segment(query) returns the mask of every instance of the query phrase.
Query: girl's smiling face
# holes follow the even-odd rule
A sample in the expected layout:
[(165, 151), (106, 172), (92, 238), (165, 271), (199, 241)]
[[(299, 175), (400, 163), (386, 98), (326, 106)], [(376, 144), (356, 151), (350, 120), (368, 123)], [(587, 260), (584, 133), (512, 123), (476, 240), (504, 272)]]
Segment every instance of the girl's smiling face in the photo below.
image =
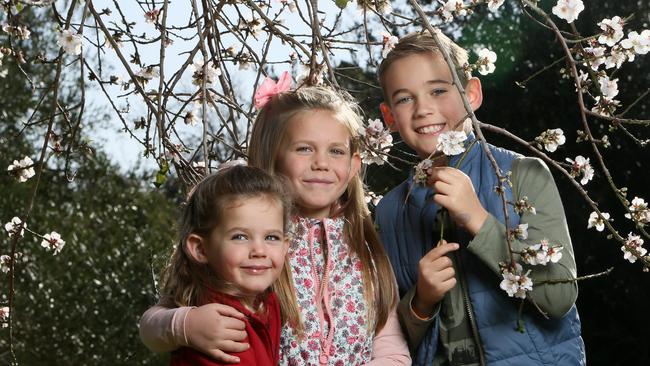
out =
[(291, 187), (297, 207), (302, 215), (311, 218), (324, 218), (329, 216), (332, 206), (336, 203), (346, 190), (349, 182), (357, 173), (361, 164), (359, 154), (351, 152), (351, 138), (350, 133), (346, 126), (335, 118), (330, 111), (323, 110), (312, 110), (298, 113), (288, 124), (286, 139), (277, 156), (276, 165), (277, 172), (287, 177)]

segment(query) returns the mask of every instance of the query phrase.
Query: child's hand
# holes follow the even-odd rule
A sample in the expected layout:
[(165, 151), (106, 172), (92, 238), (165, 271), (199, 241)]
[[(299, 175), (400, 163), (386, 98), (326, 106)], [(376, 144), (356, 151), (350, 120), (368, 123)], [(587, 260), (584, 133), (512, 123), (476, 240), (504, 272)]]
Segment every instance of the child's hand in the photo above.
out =
[(481, 204), (475, 192), (470, 178), (460, 170), (449, 167), (437, 167), (432, 169), (429, 183), (435, 189), (434, 202), (441, 206), (445, 207), (450, 213), (453, 220), (459, 225), (464, 227), (473, 235), (477, 234), (488, 216), (488, 214)]
[(250, 347), (248, 343), (241, 343), (246, 337), (245, 324), (242, 320), (246, 317), (235, 309), (227, 305), (212, 303), (191, 310), (187, 315), (185, 322), (185, 331), (190, 346), (195, 349), (208, 355), (218, 361), (226, 363), (237, 363), (240, 361), (238, 357), (225, 353), (228, 352), (233, 353), (242, 352), (246, 350)]
[(444, 240), (439, 245), (431, 250), (419, 260), (419, 269), (418, 280), (416, 290), (416, 294), (413, 299), (412, 304), (417, 315), (423, 318), (429, 318), (435, 306), (456, 283), (455, 272), (453, 268), (451, 259), (446, 254), (459, 248), (458, 243), (448, 243)]

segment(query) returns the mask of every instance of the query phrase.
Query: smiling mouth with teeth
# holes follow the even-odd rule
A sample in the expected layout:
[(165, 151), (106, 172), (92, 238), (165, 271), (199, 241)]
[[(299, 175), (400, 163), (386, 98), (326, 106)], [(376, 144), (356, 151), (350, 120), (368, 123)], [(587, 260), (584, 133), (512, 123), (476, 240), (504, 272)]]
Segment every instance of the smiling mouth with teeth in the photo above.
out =
[(435, 134), (441, 131), (445, 128), (446, 124), (431, 124), (433, 125), (428, 125), (423, 127), (417, 128), (416, 131), (419, 134)]

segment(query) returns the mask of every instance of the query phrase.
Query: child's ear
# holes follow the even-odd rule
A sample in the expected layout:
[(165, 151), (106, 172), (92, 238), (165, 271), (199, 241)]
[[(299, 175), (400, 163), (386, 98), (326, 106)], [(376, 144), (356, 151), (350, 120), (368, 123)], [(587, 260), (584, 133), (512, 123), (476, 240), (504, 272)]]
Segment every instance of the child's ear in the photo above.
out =
[(204, 264), (209, 262), (206, 255), (204, 246), (206, 241), (200, 236), (196, 234), (190, 234), (185, 241), (185, 245), (187, 249), (188, 254), (196, 261)]
[(380, 103), (380, 109), (384, 122), (391, 132), (396, 132), (397, 128), (394, 117), (390, 108), (385, 102), (381, 102), (383, 103)]
[(473, 77), (468, 82), (465, 88), (466, 95), (471, 106), (473, 111), (475, 111), (481, 106), (483, 97), (482, 96), (482, 91), (480, 79)]
[(357, 175), (361, 167), (361, 158), (359, 153), (355, 153), (352, 155), (350, 171), (349, 182), (351, 181), (353, 177)]

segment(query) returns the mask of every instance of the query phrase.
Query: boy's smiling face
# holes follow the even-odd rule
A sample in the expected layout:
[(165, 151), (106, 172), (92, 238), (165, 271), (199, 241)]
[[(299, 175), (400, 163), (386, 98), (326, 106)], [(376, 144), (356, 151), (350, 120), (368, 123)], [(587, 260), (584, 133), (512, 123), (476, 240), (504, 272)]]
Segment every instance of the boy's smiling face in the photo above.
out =
[[(435, 150), (439, 135), (445, 132), (453, 130), (463, 130), (467, 113), (464, 108), (460, 94), (452, 83), (452, 77), (449, 68), (440, 53), (423, 53), (408, 56), (394, 61), (383, 75), (383, 83), (390, 108), (395, 121), (391, 127), (392, 131), (398, 131), (403, 141), (416, 151), (421, 158), (426, 158)], [(473, 77), (465, 87), (466, 94), (473, 110), (477, 109), (482, 101), (480, 81)]]

